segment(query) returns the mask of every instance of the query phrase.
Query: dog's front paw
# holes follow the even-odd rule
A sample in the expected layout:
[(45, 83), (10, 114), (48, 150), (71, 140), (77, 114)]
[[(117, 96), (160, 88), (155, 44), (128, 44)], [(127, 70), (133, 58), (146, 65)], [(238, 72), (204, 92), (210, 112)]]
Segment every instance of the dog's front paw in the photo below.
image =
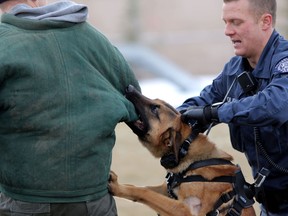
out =
[(118, 177), (115, 172), (111, 171), (110, 172), (110, 176), (108, 185), (108, 189), (111, 194), (115, 196), (117, 196), (118, 195), (120, 190), (120, 186), (118, 182)]

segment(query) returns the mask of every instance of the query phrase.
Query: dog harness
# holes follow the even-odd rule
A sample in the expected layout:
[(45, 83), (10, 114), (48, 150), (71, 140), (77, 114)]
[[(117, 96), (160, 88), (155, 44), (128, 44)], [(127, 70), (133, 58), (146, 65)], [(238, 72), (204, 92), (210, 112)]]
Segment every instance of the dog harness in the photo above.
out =
[[(233, 190), (230, 191), (221, 195), (215, 204), (213, 210), (206, 214), (206, 216), (216, 216), (225, 211), (228, 210), (226, 216), (240, 216), (243, 208), (251, 207), (254, 203), (254, 187), (246, 182), (242, 173), (240, 169), (236, 171), (235, 176), (223, 176), (217, 177), (211, 180), (206, 179), (200, 175), (185, 176), (188, 171), (197, 169), (203, 167), (211, 166), (216, 165), (235, 165), (229, 161), (224, 159), (209, 159), (205, 160), (195, 162), (190, 165), (187, 169), (182, 172), (177, 174), (169, 172), (166, 177), (168, 194), (169, 194), (171, 198), (178, 199), (177, 195), (174, 193), (174, 189), (182, 183), (189, 182), (218, 182), (231, 183), (233, 186)], [(234, 199), (231, 205), (227, 208), (221, 208), (222, 205), (233, 199)]]

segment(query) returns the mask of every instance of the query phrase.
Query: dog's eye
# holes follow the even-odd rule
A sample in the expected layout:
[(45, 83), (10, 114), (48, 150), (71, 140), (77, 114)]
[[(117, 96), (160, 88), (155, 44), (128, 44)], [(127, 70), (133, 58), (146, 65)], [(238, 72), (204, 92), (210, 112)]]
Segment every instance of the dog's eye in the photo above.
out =
[(151, 105), (151, 112), (154, 114), (158, 114), (158, 110), (160, 106), (158, 105)]

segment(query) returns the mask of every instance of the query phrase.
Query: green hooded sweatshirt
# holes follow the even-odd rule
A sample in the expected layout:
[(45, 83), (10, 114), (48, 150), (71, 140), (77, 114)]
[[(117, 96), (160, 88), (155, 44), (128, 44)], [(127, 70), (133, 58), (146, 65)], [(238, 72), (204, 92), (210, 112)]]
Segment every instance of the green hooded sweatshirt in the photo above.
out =
[(137, 116), (133, 104), (124, 97), (126, 87), (131, 84), (140, 89), (139, 85), (127, 63), (117, 49), (109, 43), (105, 37), (86, 22), (77, 23), (43, 20), (35, 20), (19, 18), (10, 14), (3, 14), (0, 29), (0, 190), (12, 198), (30, 202), (75, 202), (99, 199), (107, 193), (107, 186), (111, 162), (112, 149), (115, 143), (115, 128), (118, 122), (136, 120)]

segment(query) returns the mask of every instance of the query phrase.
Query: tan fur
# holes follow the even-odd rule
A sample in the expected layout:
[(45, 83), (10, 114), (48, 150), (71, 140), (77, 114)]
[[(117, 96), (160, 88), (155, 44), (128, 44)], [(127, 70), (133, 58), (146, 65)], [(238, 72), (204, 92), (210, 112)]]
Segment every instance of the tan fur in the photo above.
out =
[[(145, 204), (153, 209), (162, 216), (205, 216), (208, 212), (212, 210), (215, 203), (223, 193), (233, 190), (230, 183), (202, 182), (182, 183), (177, 189), (178, 201), (168, 197), (166, 181), (161, 186), (147, 187), (138, 187), (131, 185), (123, 184), (119, 184), (117, 180), (117, 175), (111, 170), (111, 181), (109, 184), (110, 191), (116, 196)], [(158, 99), (152, 100), (144, 96), (133, 89), (127, 96), (133, 103), (143, 119), (145, 119), (144, 123), (149, 125), (149, 128), (144, 135), (138, 135), (140, 141), (155, 157), (159, 158), (169, 152), (178, 152), (181, 145), (191, 132), (191, 128), (186, 124), (181, 121), (180, 114), (165, 102)], [(178, 173), (184, 170), (193, 162), (212, 158), (220, 158), (229, 160), (233, 159), (231, 155), (219, 149), (203, 134), (199, 134), (190, 146), (188, 153), (180, 162), (178, 166), (168, 171), (174, 173)], [(216, 177), (226, 175), (233, 175), (238, 168), (233, 165), (219, 165), (200, 168), (188, 172), (187, 175), (201, 175), (205, 178), (210, 180)], [(242, 210), (242, 216), (251, 216), (255, 215), (253, 207)]]

